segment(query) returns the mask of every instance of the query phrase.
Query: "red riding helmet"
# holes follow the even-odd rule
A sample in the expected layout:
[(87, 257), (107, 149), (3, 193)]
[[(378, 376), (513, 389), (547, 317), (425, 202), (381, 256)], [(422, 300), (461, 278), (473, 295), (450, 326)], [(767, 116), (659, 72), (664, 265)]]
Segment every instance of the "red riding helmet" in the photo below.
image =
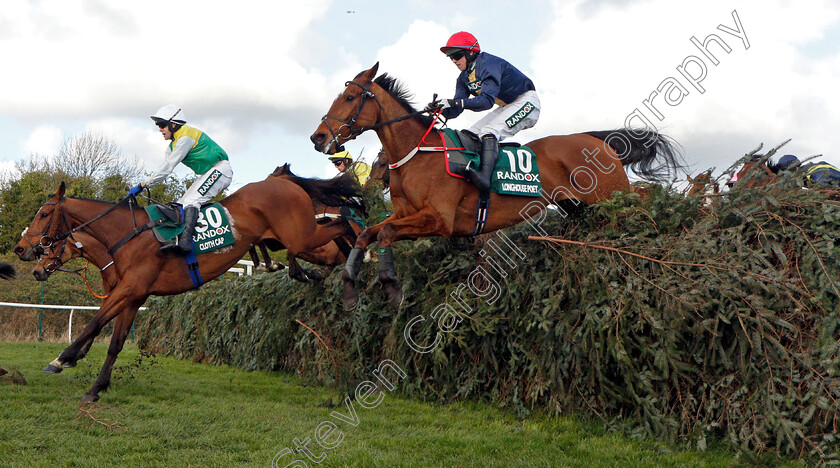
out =
[(440, 48), (441, 52), (448, 55), (458, 50), (465, 50), (473, 53), (477, 53), (481, 52), (479, 42), (470, 32), (461, 31), (452, 35), (447, 42), (445, 46)]

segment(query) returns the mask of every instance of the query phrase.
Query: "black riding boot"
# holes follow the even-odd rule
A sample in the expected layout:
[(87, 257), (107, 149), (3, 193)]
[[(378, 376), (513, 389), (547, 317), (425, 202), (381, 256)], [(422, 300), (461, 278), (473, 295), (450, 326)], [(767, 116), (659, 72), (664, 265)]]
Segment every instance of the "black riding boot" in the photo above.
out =
[(194, 207), (185, 207), (184, 223), (185, 229), (178, 237), (178, 241), (177, 248), (178, 252), (185, 255), (192, 251), (192, 237), (194, 233), (198, 217), (198, 208)]
[(498, 157), (498, 140), (494, 135), (488, 134), (481, 137), (481, 151), (480, 155), (481, 159), (480, 167), (478, 172), (471, 168), (467, 169), (466, 173), (469, 178), (478, 188), (481, 193), (489, 192), (493, 170)]

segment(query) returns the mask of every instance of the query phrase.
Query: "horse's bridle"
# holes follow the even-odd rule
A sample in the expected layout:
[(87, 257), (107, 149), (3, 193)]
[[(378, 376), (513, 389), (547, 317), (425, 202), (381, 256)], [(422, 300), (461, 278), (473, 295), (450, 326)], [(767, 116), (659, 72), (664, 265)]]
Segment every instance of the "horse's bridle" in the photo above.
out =
[[(56, 240), (57, 240), (47, 234), (53, 230), (52, 227), (56, 216), (52, 216), (48, 225), (47, 226), (45, 231), (40, 231), (30, 230), (29, 227), (25, 228), (21, 235), (27, 242), (32, 249), (34, 253), (40, 257), (44, 254), (44, 250), (52, 247)], [(32, 233), (41, 236), (37, 245), (33, 245), (33, 244), (26, 235)], [(64, 196), (57, 202), (45, 202), (42, 206), (54, 205), (59, 206), (64, 199)], [(62, 212), (64, 224), (69, 227), (67, 222), (66, 215)]]
[[(340, 146), (338, 139), (341, 135), (342, 130), (346, 127), (349, 133), (345, 141), (352, 139), (372, 127), (368, 126), (354, 129), (353, 127), (357, 120), (368, 98), (373, 98), (381, 111), (382, 106), (377, 97), (365, 86), (355, 81), (348, 81), (344, 83), (346, 87), (352, 84), (359, 86), (363, 91), (355, 112), (349, 120), (345, 120), (329, 114), (325, 114), (321, 120), (331, 133), (332, 139), (329, 144), (325, 145), (325, 149), (333, 145)], [(334, 130), (327, 119), (332, 119), (341, 123), (337, 130)]]
[[(346, 81), (345, 87), (353, 84), (360, 87), (363, 91), (356, 110), (352, 117), (348, 121), (326, 113), (321, 120), (331, 133), (332, 139), (329, 144), (325, 144), (324, 149), (329, 148), (334, 143), (336, 147), (341, 145), (337, 138), (341, 137), (341, 131), (346, 127), (349, 133), (347, 137), (342, 137), (348, 141), (368, 130), (372, 130), (422, 114), (429, 112), (428, 110), (417, 111), (389, 120), (366, 126), (353, 128), (368, 98), (373, 98), (377, 105), (381, 114), (382, 109), (382, 105), (378, 98), (370, 91), (369, 86), (365, 86), (355, 81)], [(332, 119), (341, 123), (337, 130), (333, 130), (332, 126), (328, 123), (327, 119)]]
[[(66, 247), (67, 239), (71, 239), (79, 249), (84, 247), (74, 238), (72, 233), (82, 231), (87, 226), (103, 217), (115, 209), (126, 200), (131, 200), (134, 198), (129, 196), (125, 198), (111, 207), (90, 220), (74, 228), (70, 228), (66, 213), (61, 210), (61, 218), (67, 230), (56, 235), (54, 237), (49, 235), (50, 232), (58, 231), (58, 227), (52, 229), (56, 218), (54, 211), (45, 232), (35, 231), (30, 231), (28, 227), (23, 231), (22, 236), (32, 248), (35, 253), (39, 257), (38, 261), (43, 266), (45, 271), (49, 274), (55, 271), (64, 271), (77, 273), (81, 270), (59, 270), (63, 263), (60, 259)], [(60, 251), (57, 255), (50, 257), (43, 257), (47, 250), (55, 251), (54, 246), (58, 241), (62, 242)], [(37, 246), (31, 243), (26, 235), (29, 232), (42, 235)], [(66, 198), (61, 197), (58, 202), (45, 202), (43, 206), (55, 205), (58, 209)], [(40, 261), (44, 258), (54, 261), (49, 264), (45, 265)], [(100, 269), (101, 271), (109, 267), (113, 262)], [(133, 210), (133, 203), (129, 203), (129, 207)]]

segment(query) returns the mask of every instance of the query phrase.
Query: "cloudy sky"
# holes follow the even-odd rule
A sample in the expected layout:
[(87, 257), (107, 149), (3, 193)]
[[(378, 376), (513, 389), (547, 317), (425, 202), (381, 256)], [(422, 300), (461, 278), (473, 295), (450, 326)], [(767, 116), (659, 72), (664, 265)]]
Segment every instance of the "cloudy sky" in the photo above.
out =
[[(53, 155), (63, 140), (91, 129), (111, 137), (128, 157), (135, 156), (150, 171), (161, 163), (166, 144), (148, 116), (164, 104), (182, 105), (191, 124), (205, 131), (229, 152), (234, 170), (233, 188), (261, 179), (285, 161), (302, 175), (324, 177), (335, 173), (323, 154), (316, 153), (308, 139), (347, 79), (379, 62), (380, 70), (398, 78), (414, 93), (417, 108), (429, 101), (434, 93), (451, 97), (458, 69), (437, 50), (454, 31), (467, 30), (477, 37), (483, 50), (505, 58), (533, 79), (543, 105), (539, 124), (514, 138), (521, 143), (547, 135), (606, 129), (641, 123), (642, 118), (679, 142), (694, 173), (716, 166), (718, 173), (761, 143), (766, 149), (792, 139), (781, 152), (807, 156), (822, 154), (824, 159), (840, 166), (840, 8), (836, 0), (756, 0), (734, 1), (613, 0), (499, 1), (468, 2), (459, 0), (365, 1), (231, 1), (4, 0), (0, 14), (0, 48), (4, 67), (0, 95), (0, 171), (33, 154)], [(347, 145), (352, 154), (370, 160), (381, 146), (372, 132)], [(449, 124), (456, 128), (467, 127), (480, 115), (467, 112)]]

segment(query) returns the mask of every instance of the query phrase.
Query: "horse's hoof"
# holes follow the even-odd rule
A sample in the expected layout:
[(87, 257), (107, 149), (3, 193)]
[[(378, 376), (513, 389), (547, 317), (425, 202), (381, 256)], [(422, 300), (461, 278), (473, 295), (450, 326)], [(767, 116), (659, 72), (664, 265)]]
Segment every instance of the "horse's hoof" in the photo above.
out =
[(43, 372), (49, 374), (57, 374), (62, 372), (63, 368), (64, 367), (58, 366), (56, 366), (51, 363), (52, 364), (50, 364), (44, 368)]
[(389, 305), (395, 310), (399, 309), (404, 299), (404, 294), (400, 287), (388, 285), (385, 289), (386, 289), (386, 294), (388, 298)]
[(64, 362), (66, 363), (62, 363), (61, 366), (63, 368), (71, 368), (76, 366), (78, 364), (75, 362)]
[(355, 309), (358, 305), (359, 297), (358, 292), (354, 290), (350, 291), (345, 290), (345, 291), (342, 295), (342, 299), (343, 307), (345, 311), (351, 311)]
[(85, 394), (81, 399), (81, 403), (84, 404), (91, 404), (97, 402), (99, 399), (99, 395)]
[(306, 273), (307, 277), (312, 280), (318, 281), (323, 280), (324, 276), (320, 271), (314, 270), (307, 270)]

